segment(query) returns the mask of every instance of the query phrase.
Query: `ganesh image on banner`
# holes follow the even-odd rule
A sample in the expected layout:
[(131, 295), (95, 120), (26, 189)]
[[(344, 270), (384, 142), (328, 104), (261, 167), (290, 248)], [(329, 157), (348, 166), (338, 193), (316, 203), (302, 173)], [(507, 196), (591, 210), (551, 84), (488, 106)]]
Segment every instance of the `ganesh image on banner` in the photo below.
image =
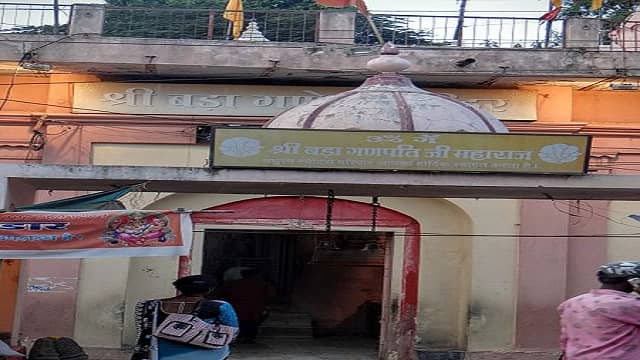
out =
[(161, 213), (149, 212), (130, 212), (110, 218), (107, 224), (107, 229), (103, 236), (104, 240), (111, 245), (126, 246), (148, 246), (154, 243), (165, 243), (175, 238), (175, 235), (170, 227), (169, 218), (165, 215)]

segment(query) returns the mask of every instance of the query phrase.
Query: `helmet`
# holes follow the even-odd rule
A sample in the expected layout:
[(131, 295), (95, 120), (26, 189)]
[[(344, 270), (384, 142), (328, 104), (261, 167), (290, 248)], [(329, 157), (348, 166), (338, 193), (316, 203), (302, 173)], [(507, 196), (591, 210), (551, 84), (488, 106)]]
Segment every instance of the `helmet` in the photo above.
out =
[(625, 262), (610, 263), (602, 266), (598, 269), (597, 274), (598, 278), (602, 281), (611, 280), (615, 281), (618, 280), (624, 280), (630, 278), (636, 277), (640, 277), (640, 261), (623, 261)]

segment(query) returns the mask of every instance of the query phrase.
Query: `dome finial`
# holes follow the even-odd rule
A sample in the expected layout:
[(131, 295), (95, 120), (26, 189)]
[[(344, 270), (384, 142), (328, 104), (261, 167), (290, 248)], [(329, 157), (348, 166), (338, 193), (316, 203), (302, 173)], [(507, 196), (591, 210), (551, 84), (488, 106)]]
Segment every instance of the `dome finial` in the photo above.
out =
[(392, 42), (387, 42), (382, 46), (381, 51), (381, 55), (398, 55), (399, 53), (399, 51)]
[(399, 50), (390, 42), (386, 42), (381, 49), (381, 56), (371, 60), (367, 64), (367, 69), (382, 73), (396, 73), (407, 69), (412, 65), (409, 61), (399, 56)]

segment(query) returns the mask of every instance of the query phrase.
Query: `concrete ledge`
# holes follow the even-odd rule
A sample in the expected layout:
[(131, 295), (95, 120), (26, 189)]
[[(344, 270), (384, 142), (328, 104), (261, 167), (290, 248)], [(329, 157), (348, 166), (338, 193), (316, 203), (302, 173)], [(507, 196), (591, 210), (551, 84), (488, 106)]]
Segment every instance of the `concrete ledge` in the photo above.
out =
[(491, 351), (477, 352), (451, 351), (425, 351), (417, 351), (419, 360), (558, 360), (560, 355), (558, 352), (538, 351), (522, 351), (500, 352), (489, 352)]
[(596, 175), (574, 176), (541, 175), (424, 173), (380, 172), (277, 170), (233, 169), (210, 170), (205, 168), (181, 168), (124, 166), (59, 165), (20, 164), (0, 164), (0, 191), (11, 193), (12, 184), (23, 183), (38, 189), (49, 190), (102, 190), (148, 181), (147, 190), (154, 192), (206, 193), (293, 195), (326, 195), (330, 188), (339, 196), (369, 196), (373, 195), (401, 197), (522, 199), (640, 200), (640, 175)]
[[(79, 72), (118, 75), (149, 75), (149, 64), (153, 65), (153, 75), (186, 77), (209, 76), (218, 74), (239, 79), (253, 79), (261, 77), (291, 81), (311, 81), (315, 78), (333, 77), (331, 81), (357, 83), (366, 76), (365, 63), (378, 54), (376, 47), (341, 44), (289, 43), (252, 43), (229, 41), (187, 40), (103, 37), (96, 34), (75, 34), (66, 40), (58, 36), (7, 34), (0, 48), (0, 61), (17, 61), (26, 50), (43, 46), (38, 52), (39, 61), (52, 64), (58, 69)], [(428, 82), (432, 84), (443, 82), (477, 83), (499, 76), (504, 78), (521, 77), (534, 79), (595, 78), (614, 76), (620, 63), (626, 63), (627, 76), (640, 76), (640, 52), (602, 52), (583, 49), (544, 49), (412, 47), (403, 50), (402, 54), (414, 64), (406, 73), (417, 82)], [(472, 58), (477, 61), (469, 68), (461, 68), (455, 65), (458, 60)]]

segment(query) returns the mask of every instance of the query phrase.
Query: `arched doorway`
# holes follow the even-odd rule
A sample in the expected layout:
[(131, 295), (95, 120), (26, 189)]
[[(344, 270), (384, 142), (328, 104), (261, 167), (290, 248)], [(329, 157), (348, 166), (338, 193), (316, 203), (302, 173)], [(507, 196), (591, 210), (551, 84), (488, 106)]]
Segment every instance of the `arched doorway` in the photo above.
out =
[[(376, 221), (377, 231), (392, 233), (394, 241), (398, 242), (394, 248), (398, 249), (396, 254), (387, 253), (385, 257), (385, 280), (382, 301), (382, 321), (380, 340), (380, 358), (390, 358), (411, 359), (415, 357), (413, 349), (418, 296), (418, 274), (420, 258), (420, 227), (418, 222), (411, 217), (391, 209), (380, 207), (376, 213)], [(192, 217), (194, 225), (202, 227), (215, 226), (218, 230), (229, 226), (237, 229), (243, 227), (277, 229), (291, 231), (313, 231), (317, 233), (325, 228), (327, 216), (327, 199), (315, 197), (277, 196), (242, 200), (213, 207), (205, 210), (225, 210), (229, 212), (196, 212)], [(372, 204), (336, 198), (332, 204), (331, 223), (335, 231), (347, 230), (370, 231), (372, 223)], [(392, 276), (399, 279), (397, 297), (392, 299), (391, 282)], [(400, 268), (399, 274), (390, 274), (393, 267)]]

